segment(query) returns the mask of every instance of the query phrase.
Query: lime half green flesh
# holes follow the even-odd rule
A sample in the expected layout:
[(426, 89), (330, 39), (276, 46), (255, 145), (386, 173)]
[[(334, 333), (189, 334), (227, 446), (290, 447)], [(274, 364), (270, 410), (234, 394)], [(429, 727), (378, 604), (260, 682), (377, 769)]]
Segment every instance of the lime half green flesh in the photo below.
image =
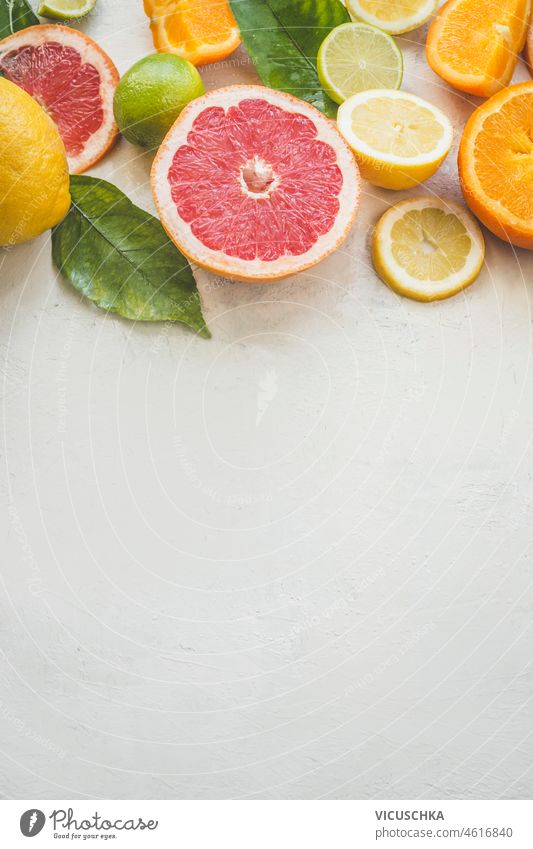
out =
[(84, 17), (96, 6), (96, 0), (43, 0), (38, 9), (38, 14), (44, 17), (60, 20), (67, 20)]
[(364, 23), (347, 23), (337, 27), (328, 34), (321, 46), (318, 55), (318, 72), (321, 85), (333, 100), (340, 104), (354, 94), (372, 89), (398, 89), (401, 85), (403, 73), (403, 64), (402, 53), (392, 38), (377, 28)]

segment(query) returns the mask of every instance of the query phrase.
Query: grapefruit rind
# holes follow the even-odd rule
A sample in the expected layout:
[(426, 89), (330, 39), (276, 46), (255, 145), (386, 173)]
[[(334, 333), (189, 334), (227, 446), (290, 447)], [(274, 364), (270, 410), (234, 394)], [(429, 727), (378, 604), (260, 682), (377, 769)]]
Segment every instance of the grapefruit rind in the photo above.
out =
[[(357, 165), (350, 149), (333, 124), (317, 109), (291, 95), (259, 86), (235, 85), (215, 90), (192, 102), (183, 110), (164, 140), (154, 161), (151, 174), (152, 191), (160, 219), (169, 237), (191, 261), (206, 269), (233, 279), (248, 281), (274, 281), (308, 269), (335, 251), (345, 239), (350, 231), (358, 210), (361, 188), (361, 181)], [(339, 208), (333, 227), (318, 239), (306, 253), (295, 255), (285, 255), (272, 261), (242, 259), (208, 247), (192, 233), (188, 224), (181, 219), (171, 193), (171, 187), (167, 176), (178, 148), (187, 143), (187, 138), (196, 118), (206, 109), (213, 105), (228, 108), (250, 98), (266, 100), (288, 112), (304, 115), (312, 120), (317, 130), (317, 139), (331, 145), (337, 153), (337, 164), (343, 175), (342, 187), (338, 196)]]
[[(91, 39), (83, 33), (69, 27), (57, 24), (44, 24), (26, 28), (0, 41), (0, 62), (5, 55), (15, 50), (29, 46), (36, 46), (50, 42), (55, 42), (75, 49), (79, 52), (82, 62), (94, 65), (100, 73), (101, 82), (100, 87), (104, 117), (101, 127), (89, 138), (80, 154), (67, 157), (71, 174), (80, 174), (87, 170), (104, 156), (117, 140), (119, 132), (113, 113), (113, 104), (114, 94), (120, 78), (119, 72), (108, 55)], [(39, 103), (48, 112), (46, 103)]]

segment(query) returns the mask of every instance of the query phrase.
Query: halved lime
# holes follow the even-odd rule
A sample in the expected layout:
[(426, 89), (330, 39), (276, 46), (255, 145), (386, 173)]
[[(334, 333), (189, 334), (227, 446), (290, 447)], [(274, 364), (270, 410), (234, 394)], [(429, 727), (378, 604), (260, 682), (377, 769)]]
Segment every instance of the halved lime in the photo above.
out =
[(401, 51), (391, 37), (374, 26), (363, 23), (347, 23), (334, 28), (323, 41), (318, 53), (318, 74), (322, 87), (333, 100), (340, 104), (354, 94), (372, 89), (398, 89), (401, 85), (403, 73), (403, 61)]
[(49, 19), (60, 20), (69, 20), (84, 17), (93, 9), (96, 4), (96, 0), (42, 0), (38, 10), (38, 14)]

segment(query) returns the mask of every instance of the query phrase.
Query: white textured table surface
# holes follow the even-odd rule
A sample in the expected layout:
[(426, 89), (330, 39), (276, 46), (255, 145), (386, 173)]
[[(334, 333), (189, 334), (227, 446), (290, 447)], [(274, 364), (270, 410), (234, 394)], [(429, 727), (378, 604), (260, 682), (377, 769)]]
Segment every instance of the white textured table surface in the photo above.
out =
[[(56, 277), (47, 236), (0, 256), (1, 457), (0, 718), (0, 793), (7, 797), (227, 798), (530, 797), (532, 788), (531, 693), (533, 430), (531, 331), (532, 254), (513, 250), (487, 235), (487, 264), (478, 282), (463, 295), (436, 305), (421, 305), (398, 298), (379, 282), (369, 265), (368, 236), (379, 214), (400, 197), (365, 185), (363, 208), (344, 249), (304, 276), (272, 286), (229, 284), (203, 273), (197, 276), (214, 339), (205, 343), (178, 326), (137, 326), (100, 313)], [(99, 0), (99, 9), (83, 28), (107, 49), (122, 71), (152, 49), (141, 0)], [(473, 105), (444, 86), (425, 66), (422, 30), (400, 39), (406, 58), (405, 86), (445, 108), (459, 131)], [(94, 173), (112, 180), (142, 206), (154, 211), (148, 183), (150, 158), (123, 141)], [(204, 73), (208, 86), (256, 79), (243, 52), (228, 65)], [(459, 199), (454, 150), (438, 174), (421, 190)]]

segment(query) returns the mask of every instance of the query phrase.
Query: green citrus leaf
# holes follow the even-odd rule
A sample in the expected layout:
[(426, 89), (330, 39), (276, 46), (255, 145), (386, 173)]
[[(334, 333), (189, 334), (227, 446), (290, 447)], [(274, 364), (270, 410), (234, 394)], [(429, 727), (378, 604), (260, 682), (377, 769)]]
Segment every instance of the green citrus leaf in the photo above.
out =
[(39, 19), (33, 11), (27, 0), (0, 0), (0, 39), (7, 37), (15, 32), (30, 26), (36, 25), (40, 23)]
[(255, 65), (261, 80), (268, 86), (294, 95), (312, 104), (329, 117), (336, 117), (337, 106), (322, 90), (318, 77), (316, 65), (317, 54), (322, 41), (333, 28), (352, 19), (340, 0), (230, 0), (231, 8), (239, 26), (242, 40)]
[(56, 266), (75, 288), (99, 307), (136, 321), (175, 321), (184, 323), (207, 339), (211, 336), (202, 316), (200, 298), (189, 263), (170, 240), (157, 219), (132, 203), (123, 192), (109, 182), (88, 176), (70, 176), (72, 205), (65, 219), (54, 228), (52, 235), (52, 254)]

